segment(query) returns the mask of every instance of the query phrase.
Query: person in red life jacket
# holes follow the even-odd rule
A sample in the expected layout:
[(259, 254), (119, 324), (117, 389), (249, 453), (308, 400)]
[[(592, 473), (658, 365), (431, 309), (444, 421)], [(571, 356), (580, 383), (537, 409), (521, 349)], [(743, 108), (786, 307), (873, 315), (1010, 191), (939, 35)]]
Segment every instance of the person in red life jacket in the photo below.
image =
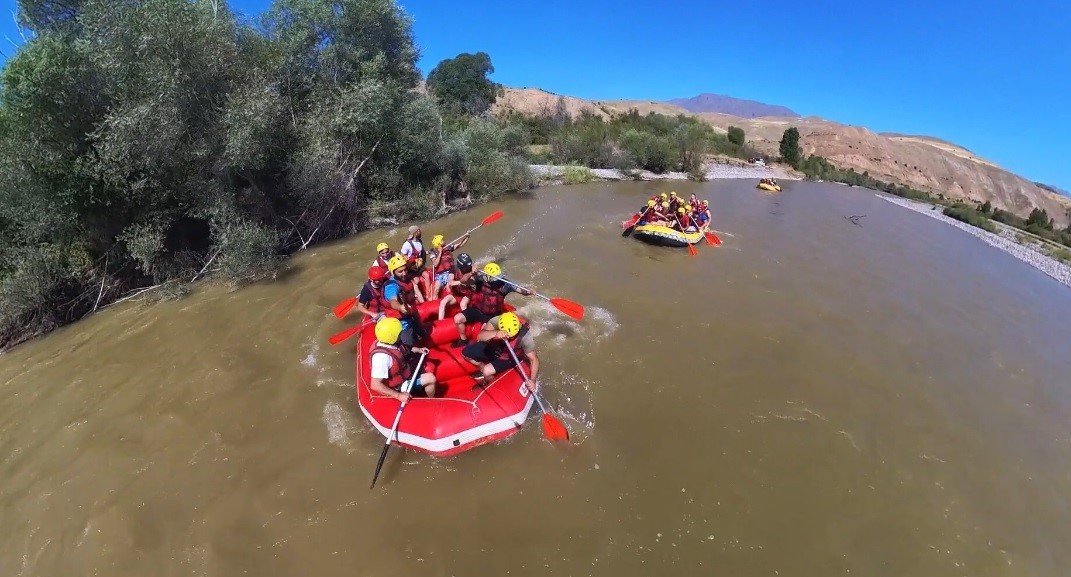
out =
[(679, 208), (683, 206), (681, 200), (677, 195), (676, 191), (671, 191), (669, 201), (669, 205), (670, 215), (676, 214)]
[(522, 320), (513, 312), (506, 312), (496, 319), (492, 327), (485, 327), (477, 337), (477, 342), (467, 345), (462, 351), (462, 355), (473, 364), (477, 366), (487, 382), (496, 374), (506, 372), (517, 365), (506, 346), (508, 342), (519, 360), (527, 357), (530, 363), (529, 379), (526, 384), (530, 390), (535, 391), (535, 384), (539, 371), (539, 359), (536, 351), (535, 342), (528, 323)]
[(646, 224), (650, 222), (655, 218), (656, 212), (656, 208), (657, 202), (653, 199), (647, 201), (647, 205), (641, 210), (640, 217), (635, 224), (640, 225)]
[(689, 198), (688, 205), (692, 206), (693, 208), (697, 208), (699, 205), (699, 200), (696, 195), (695, 193), (692, 193)]
[(387, 268), (387, 264), (389, 260), (395, 253), (390, 249), (388, 244), (384, 242), (380, 242), (376, 248), (377, 254), (377, 258), (372, 262), (372, 266), (378, 266), (385, 269)]
[(701, 230), (706, 230), (709, 228), (711, 220), (711, 213), (709, 209), (709, 204), (707, 200), (702, 200), (698, 209), (696, 220)]
[(677, 217), (671, 225), (672, 228), (684, 232), (693, 232), (697, 229), (692, 225), (689, 215), (689, 211), (683, 206), (677, 209)]
[(667, 201), (663, 201), (655, 206), (656, 207), (652, 210), (653, 214), (649, 221), (649, 224), (664, 226), (668, 226), (670, 223), (669, 210), (669, 204)]
[(457, 245), (452, 244), (444, 246), (444, 235), (435, 235), (432, 240), (432, 248), (428, 253), (429, 266), (424, 273), (427, 289), (425, 293), (430, 301), (437, 298), (453, 277), (455, 270), (453, 253), (467, 243), (470, 235), (466, 233)]
[(485, 328), (492, 326), (488, 323), (504, 312), (505, 297), (512, 292), (517, 292), (526, 296), (533, 295), (532, 291), (525, 289), (519, 289), (503, 281), (502, 272), (499, 265), (492, 262), (484, 266), (481, 277), (477, 277), (474, 293), (470, 299), (469, 306), (453, 317), (461, 338), (453, 344), (456, 348), (467, 343), (465, 328), (465, 323), (480, 322)]
[(368, 271), (368, 281), (364, 284), (358, 297), (357, 310), (373, 321), (379, 321), (384, 312), (391, 309), (390, 302), (384, 295), (383, 282), (388, 270), (384, 267), (372, 266)]
[(390, 308), (398, 312), (401, 318), (402, 330), (401, 342), (405, 345), (411, 347), (417, 342), (427, 337), (427, 333), (418, 317), (416, 305), (423, 301), (412, 275), (408, 269), (408, 262), (405, 257), (399, 254), (392, 257), (388, 264), (390, 277), (384, 287), (383, 294), (390, 304)]
[(455, 269), (446, 286), (448, 291), (440, 301), (438, 320), (443, 320), (446, 314), (446, 310), (451, 304), (458, 303), (461, 311), (467, 308), (475, 288), (475, 274), (471, 257), (466, 253), (459, 253), (455, 261)]
[(435, 397), (436, 376), (427, 369), (417, 378), (408, 392), (402, 392), (403, 385), (412, 378), (414, 368), (409, 358), (409, 351), (422, 354), (429, 352), (428, 348), (413, 348), (407, 351), (404, 346), (399, 346), (400, 337), (403, 329), (400, 320), (390, 317), (386, 317), (377, 322), (374, 330), (377, 341), (370, 351), (370, 386), (373, 392), (385, 396), (392, 397), (401, 402), (406, 402), (415, 396)]
[(408, 228), (409, 235), (399, 251), (409, 261), (410, 269), (417, 277), (421, 274), (427, 262), (427, 254), (424, 246), (422, 242), (422, 231), (419, 226), (413, 225)]

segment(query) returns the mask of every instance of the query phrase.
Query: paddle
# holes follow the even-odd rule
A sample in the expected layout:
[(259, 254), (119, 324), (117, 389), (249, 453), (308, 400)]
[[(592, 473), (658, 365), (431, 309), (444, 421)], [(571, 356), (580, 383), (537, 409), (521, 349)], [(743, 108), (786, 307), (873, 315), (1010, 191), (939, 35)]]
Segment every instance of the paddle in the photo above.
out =
[(708, 231), (704, 231), (704, 237), (708, 245), (717, 246), (723, 244), (719, 237)]
[[(389, 436), (388, 436), (376, 466), (373, 478), (370, 486), (370, 490), (373, 488), (379, 475), (386, 456), (391, 444), (391, 439), (396, 436), (402, 413), (409, 400), (401, 402), (397, 413)], [(420, 378), (420, 372), (427, 353), (425, 352), (421, 356), (414, 371), (412, 378), (402, 385), (401, 393), (409, 393), (418, 378)]]
[[(697, 256), (697, 251), (693, 244), (686, 241), (686, 245), (691, 256)], [(682, 224), (679, 217), (675, 217), (677, 224), (681, 227), (682, 234), (686, 227)]]
[[(533, 291), (532, 294), (550, 302), (553, 306), (561, 312), (577, 320), (582, 320), (584, 316), (584, 309), (582, 305), (566, 299), (558, 298), (550, 298)], [(530, 290), (500, 276), (492, 278), (502, 281), (515, 287), (521, 289)]]
[(647, 206), (635, 219), (631, 225), (626, 228), (623, 232), (621, 236), (626, 237), (630, 236), (639, 222), (651, 207)]
[(348, 339), (356, 334), (373, 322), (373, 319), (366, 319), (361, 324), (337, 333), (329, 338), (329, 343), (332, 345), (336, 345)]
[[(542, 425), (544, 434), (550, 441), (569, 441), (568, 431), (560, 421), (547, 410), (535, 389), (533, 388), (532, 393), (542, 413)], [(521, 375), (526, 383), (530, 382), (528, 377), (525, 373), (517, 356), (511, 345), (506, 340), (505, 344), (515, 363), (515, 367)]]
[(499, 211), (487, 216), (479, 225), (468, 230), (465, 234), (448, 244), (452, 245), (458, 242), (467, 235), (470, 234), (482, 226), (495, 222), (504, 216), (504, 212)]
[(353, 296), (341, 302), (332, 309), (335, 317), (341, 319), (354, 307), (358, 300), (358, 296)]

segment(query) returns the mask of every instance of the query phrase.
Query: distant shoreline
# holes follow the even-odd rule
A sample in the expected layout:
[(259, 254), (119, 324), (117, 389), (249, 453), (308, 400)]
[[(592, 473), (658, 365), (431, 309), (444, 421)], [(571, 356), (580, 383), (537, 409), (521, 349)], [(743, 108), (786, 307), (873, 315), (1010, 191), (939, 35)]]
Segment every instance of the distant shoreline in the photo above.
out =
[[(581, 166), (534, 164), (528, 166), (538, 186), (544, 186), (612, 181), (689, 181), (688, 172), (673, 172), (655, 173), (643, 170), (594, 169)], [(750, 179), (773, 178), (783, 180), (801, 180), (783, 169), (775, 166), (736, 165), (716, 162), (704, 164), (704, 176), (707, 181), (726, 179)]]
[(1071, 267), (1047, 254), (1033, 242), (1025, 243), (1012, 235), (1022, 233), (1011, 227), (1001, 226), (1002, 234), (995, 234), (945, 215), (941, 211), (941, 206), (918, 202), (902, 198), (890, 197), (880, 194), (875, 194), (880, 198), (905, 208), (944, 222), (977, 237), (987, 244), (1003, 251), (1017, 259), (1034, 267), (1064, 285), (1071, 287)]

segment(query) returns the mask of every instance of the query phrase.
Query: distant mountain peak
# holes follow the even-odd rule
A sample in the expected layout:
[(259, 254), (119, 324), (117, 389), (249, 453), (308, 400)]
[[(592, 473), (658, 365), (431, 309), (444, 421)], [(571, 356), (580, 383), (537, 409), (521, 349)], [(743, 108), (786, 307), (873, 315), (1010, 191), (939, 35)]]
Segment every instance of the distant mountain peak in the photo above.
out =
[(777, 105), (771, 105), (751, 100), (740, 99), (724, 95), (709, 93), (704, 93), (694, 97), (673, 99), (668, 102), (695, 113), (701, 113), (706, 112), (727, 114), (744, 118), (753, 118), (767, 116), (799, 118), (799, 114), (786, 107)]

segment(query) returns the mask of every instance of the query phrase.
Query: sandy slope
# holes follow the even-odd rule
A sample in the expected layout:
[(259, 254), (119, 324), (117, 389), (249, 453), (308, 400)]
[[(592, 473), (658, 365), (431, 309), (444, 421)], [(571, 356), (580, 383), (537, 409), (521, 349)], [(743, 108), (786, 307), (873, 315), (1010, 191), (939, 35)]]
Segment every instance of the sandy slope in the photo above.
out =
[[(1034, 206), (1041, 206), (1061, 225), (1067, 225), (1071, 199), (1040, 188), (1032, 182), (1008, 171), (960, 146), (938, 139), (920, 136), (878, 134), (863, 127), (843, 125), (816, 117), (792, 118), (767, 117), (747, 119), (716, 113), (695, 114), (722, 131), (732, 124), (744, 129), (750, 144), (767, 154), (776, 155), (783, 130), (791, 126), (799, 128), (804, 153), (821, 155), (839, 166), (870, 174), (880, 179), (944, 194), (948, 197), (990, 201), (996, 206), (1026, 216)], [(693, 113), (667, 103), (644, 101), (589, 101), (573, 97), (561, 96), (533, 88), (506, 88), (495, 104), (495, 113), (514, 111), (533, 114), (553, 113), (560, 97), (564, 100), (567, 112), (575, 116), (584, 109), (604, 117), (636, 108), (640, 113), (655, 112), (672, 115)]]

